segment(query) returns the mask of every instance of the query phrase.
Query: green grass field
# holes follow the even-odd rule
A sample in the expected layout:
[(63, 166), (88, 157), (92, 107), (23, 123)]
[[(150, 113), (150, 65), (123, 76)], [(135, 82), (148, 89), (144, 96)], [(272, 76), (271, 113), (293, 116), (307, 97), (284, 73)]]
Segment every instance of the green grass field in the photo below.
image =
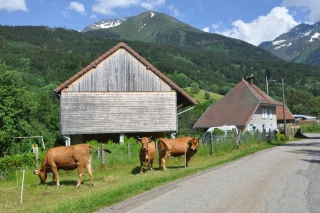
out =
[(184, 157), (177, 158), (171, 157), (167, 160), (167, 165), (168, 171), (166, 172), (158, 168), (158, 161), (154, 162), (154, 168), (153, 172), (140, 174), (140, 168), (139, 159), (137, 153), (131, 156), (110, 154), (106, 156), (106, 169), (100, 169), (100, 162), (96, 157), (93, 163), (94, 173), (94, 186), (89, 188), (89, 177), (86, 172), (83, 182), (79, 189), (75, 188), (78, 176), (76, 170), (67, 172), (60, 170), (61, 187), (58, 190), (52, 182), (52, 175), (49, 173), (47, 181), (45, 185), (39, 185), (40, 181), (38, 177), (32, 174), (33, 168), (26, 168), (22, 204), (20, 204), (20, 200), (22, 179), (22, 174), (21, 170), (14, 171), (6, 176), (5, 180), (0, 181), (0, 208), (1, 212), (60, 212), (93, 212), (107, 206), (111, 206), (126, 199), (184, 177), (204, 171), (253, 153), (265, 149), (275, 146), (276, 145), (263, 142), (252, 142), (241, 145), (239, 149), (232, 150), (232, 146), (228, 145), (224, 147), (216, 143), (215, 154), (209, 155), (209, 145), (200, 146), (198, 151), (195, 156), (191, 159), (191, 167), (184, 168)]
[[(200, 103), (202, 103), (208, 100), (208, 99), (205, 98), (205, 92), (206, 92), (208, 91), (202, 90), (200, 88), (200, 92), (197, 94), (193, 94), (194, 98)], [(210, 95), (210, 98), (215, 100), (216, 101), (220, 100), (220, 99), (224, 96), (216, 93), (208, 92)], [(189, 87), (184, 89), (186, 90), (184, 91), (187, 91), (190, 95), (191, 88)]]

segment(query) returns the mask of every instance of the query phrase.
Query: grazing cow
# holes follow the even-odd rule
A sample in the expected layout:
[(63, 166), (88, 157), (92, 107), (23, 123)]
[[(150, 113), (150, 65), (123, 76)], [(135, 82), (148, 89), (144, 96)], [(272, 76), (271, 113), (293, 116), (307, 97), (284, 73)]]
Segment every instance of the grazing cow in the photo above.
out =
[(141, 148), (140, 149), (139, 154), (141, 166), (140, 174), (141, 173), (143, 172), (143, 163), (146, 162), (148, 167), (148, 172), (152, 170), (152, 165), (156, 155), (155, 143), (150, 138), (146, 137), (139, 138), (138, 136), (138, 143), (141, 144)]
[[(66, 170), (71, 170), (78, 169), (79, 177), (76, 187), (79, 188), (80, 184), (81, 184), (84, 173), (85, 166), (90, 176), (90, 186), (93, 186), (93, 177), (91, 164), (92, 156), (92, 149), (97, 149), (88, 144), (80, 144), (76, 145), (68, 146), (55, 147), (48, 150), (42, 163), (40, 170), (36, 170), (32, 173), (40, 177), (41, 183), (45, 183), (47, 176), (48, 171), (53, 173), (53, 181), (56, 180), (56, 185), (58, 189), (60, 185), (60, 180), (58, 172), (59, 169)], [(111, 151), (106, 149), (102, 149), (106, 152), (111, 153)]]
[(179, 156), (184, 155), (186, 152), (186, 156), (187, 166), (190, 166), (190, 160), (191, 158), (197, 151), (201, 138), (188, 137), (185, 137), (181, 138), (172, 139), (164, 138), (159, 138), (158, 148), (159, 154), (159, 166), (161, 169), (161, 163), (163, 164), (163, 168), (165, 171), (167, 170), (166, 165), (166, 159), (170, 156), (176, 157)]

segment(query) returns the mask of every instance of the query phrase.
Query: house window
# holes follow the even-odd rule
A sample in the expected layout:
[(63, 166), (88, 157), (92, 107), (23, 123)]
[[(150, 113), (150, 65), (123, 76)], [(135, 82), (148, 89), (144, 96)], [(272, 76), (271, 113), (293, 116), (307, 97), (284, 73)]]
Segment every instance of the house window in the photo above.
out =
[(273, 117), (273, 114), (272, 109), (269, 109), (270, 118), (272, 121)]
[(262, 119), (266, 119), (267, 117), (267, 109), (263, 108), (262, 111)]
[(253, 124), (250, 124), (248, 127), (248, 131), (251, 133), (255, 132), (254, 131)]

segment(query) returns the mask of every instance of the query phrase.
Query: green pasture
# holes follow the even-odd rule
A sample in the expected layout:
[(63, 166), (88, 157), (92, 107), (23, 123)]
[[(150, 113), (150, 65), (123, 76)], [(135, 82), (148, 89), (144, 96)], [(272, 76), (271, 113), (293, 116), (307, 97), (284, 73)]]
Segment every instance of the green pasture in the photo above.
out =
[(210, 99), (212, 99), (216, 101), (220, 100), (220, 99), (224, 96), (216, 93), (215, 93), (207, 91), (201, 89), (200, 88), (199, 93), (195, 94), (191, 93), (191, 89), (192, 88), (188, 87), (184, 89), (190, 94), (200, 103), (202, 103), (208, 100), (208, 99), (205, 98), (205, 92), (208, 92), (210, 95)]
[[(114, 152), (110, 154), (106, 153), (106, 158), (105, 169), (100, 169), (100, 160), (95, 152), (93, 163), (94, 173), (94, 186), (89, 188), (89, 175), (86, 173), (79, 189), (75, 188), (78, 177), (77, 170), (71, 171), (65, 171), (59, 170), (61, 187), (58, 190), (52, 180), (52, 176), (50, 172), (46, 184), (40, 186), (38, 177), (32, 174), (32, 171), (37, 168), (34, 166), (16, 169), (6, 173), (4, 180), (0, 180), (0, 206), (1, 212), (60, 212), (93, 212), (108, 206), (111, 206), (126, 199), (158, 187), (170, 182), (210, 169), (227, 162), (233, 161), (242, 157), (256, 152), (260, 150), (266, 149), (282, 143), (277, 143), (257, 142), (253, 140), (247, 140), (237, 147), (233, 146), (232, 141), (228, 142), (214, 144), (214, 153), (210, 154), (210, 146), (208, 143), (200, 145), (197, 153), (191, 158), (191, 167), (184, 168), (184, 156), (176, 158), (172, 157), (168, 157), (167, 164), (168, 171), (166, 172), (158, 168), (158, 159), (156, 159), (153, 166), (154, 170), (150, 173), (146, 172), (140, 175), (140, 164), (137, 150), (139, 149), (136, 144), (131, 144), (129, 157), (126, 148), (127, 144), (123, 145), (113, 145), (110, 149)], [(22, 180), (23, 168), (25, 172), (23, 194), (21, 203), (21, 198)]]

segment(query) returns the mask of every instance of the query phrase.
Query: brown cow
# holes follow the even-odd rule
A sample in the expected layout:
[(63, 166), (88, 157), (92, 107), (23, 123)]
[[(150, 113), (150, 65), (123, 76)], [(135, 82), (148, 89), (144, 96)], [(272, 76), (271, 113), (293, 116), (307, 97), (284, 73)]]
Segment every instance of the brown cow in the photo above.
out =
[(186, 152), (186, 156), (187, 166), (190, 166), (190, 160), (191, 158), (197, 151), (201, 138), (188, 137), (185, 137), (181, 138), (172, 139), (164, 138), (159, 138), (158, 150), (159, 152), (159, 168), (161, 168), (161, 163), (163, 164), (163, 168), (165, 171), (167, 170), (166, 165), (166, 159), (170, 156), (176, 157), (179, 156), (184, 155)]
[[(81, 184), (84, 173), (85, 166), (90, 176), (90, 186), (93, 186), (93, 177), (91, 164), (92, 158), (92, 149), (97, 149), (88, 144), (80, 144), (76, 145), (68, 146), (55, 147), (48, 150), (42, 163), (40, 170), (36, 170), (32, 173), (40, 177), (41, 183), (45, 183), (47, 176), (48, 171), (53, 173), (53, 180), (56, 179), (56, 185), (58, 189), (60, 185), (60, 180), (58, 172), (59, 169), (66, 170), (71, 170), (78, 169), (79, 177), (76, 187), (79, 188), (80, 184)], [(111, 150), (104, 149), (104, 151), (111, 153)]]
[(138, 143), (142, 145), (141, 146), (139, 153), (141, 168), (140, 173), (144, 172), (143, 171), (143, 163), (146, 162), (148, 167), (148, 171), (149, 173), (152, 169), (152, 165), (156, 155), (155, 143), (150, 139), (152, 137), (145, 137), (139, 138), (138, 136)]

